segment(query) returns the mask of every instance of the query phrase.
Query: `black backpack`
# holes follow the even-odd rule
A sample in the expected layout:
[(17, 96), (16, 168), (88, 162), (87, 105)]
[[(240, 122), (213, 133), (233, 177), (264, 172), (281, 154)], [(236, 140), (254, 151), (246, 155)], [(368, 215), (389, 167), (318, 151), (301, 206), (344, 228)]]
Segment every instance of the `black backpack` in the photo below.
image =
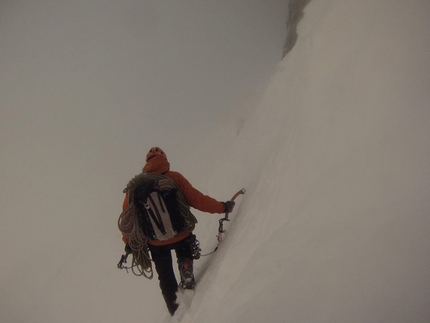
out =
[(178, 190), (173, 183), (172, 179), (166, 177), (160, 180), (152, 179), (143, 185), (135, 189), (133, 193), (133, 201), (137, 208), (139, 213), (139, 221), (142, 230), (146, 237), (152, 240), (156, 240), (163, 241), (172, 238), (184, 229), (184, 217), (182, 216), (177, 197)]

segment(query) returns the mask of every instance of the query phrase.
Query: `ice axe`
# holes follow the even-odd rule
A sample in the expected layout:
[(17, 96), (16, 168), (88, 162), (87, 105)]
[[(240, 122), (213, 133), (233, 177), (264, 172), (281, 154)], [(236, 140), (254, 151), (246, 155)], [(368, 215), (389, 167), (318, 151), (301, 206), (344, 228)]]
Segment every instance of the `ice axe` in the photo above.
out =
[[(219, 226), (218, 231), (219, 233), (217, 237), (219, 242), (223, 241), (222, 240), (222, 233), (226, 232), (225, 231), (223, 228), (223, 222), (226, 221), (230, 221), (229, 216), (229, 212), (225, 212), (225, 216), (219, 220)], [(229, 200), (233, 201), (240, 195), (241, 195), (245, 194), (246, 190), (247, 189), (242, 188), (242, 189), (235, 193), (231, 199)]]

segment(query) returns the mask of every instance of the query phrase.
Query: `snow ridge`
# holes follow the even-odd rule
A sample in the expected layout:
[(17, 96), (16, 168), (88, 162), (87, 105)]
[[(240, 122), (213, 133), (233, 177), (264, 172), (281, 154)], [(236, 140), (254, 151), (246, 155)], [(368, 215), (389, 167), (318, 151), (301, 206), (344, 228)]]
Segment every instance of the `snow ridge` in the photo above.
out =
[(256, 108), (230, 119), (213, 138), (203, 156), (224, 156), (215, 160), (208, 186), (216, 193), (218, 188), (240, 184), (249, 190), (237, 210), (237, 216), (228, 233), (228, 237), (212, 261), (190, 307), (182, 322), (403, 322), (407, 321), (426, 322), (430, 319), (430, 279), (427, 274), (430, 258), (426, 250), (430, 242), (429, 198), (430, 186), (430, 127), (429, 95), (428, 90), (430, 70), (426, 57), (430, 44), (426, 14), (430, 13), (429, 4), (424, 1), (345, 1), (325, 0), (311, 2), (299, 27), (299, 38), (294, 48), (282, 62)]

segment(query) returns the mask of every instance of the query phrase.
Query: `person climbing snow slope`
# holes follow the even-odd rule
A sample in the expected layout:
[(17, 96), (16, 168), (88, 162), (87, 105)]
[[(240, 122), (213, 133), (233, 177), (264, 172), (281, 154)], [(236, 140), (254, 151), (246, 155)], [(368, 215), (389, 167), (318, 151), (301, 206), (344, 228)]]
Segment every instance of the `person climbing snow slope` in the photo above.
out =
[[(185, 289), (193, 289), (195, 284), (193, 269), (193, 246), (196, 242), (196, 236), (191, 232), (183, 231), (179, 231), (172, 237), (165, 240), (154, 240), (147, 237), (147, 244), (158, 275), (159, 283), (160, 288), (170, 314), (173, 316), (178, 307), (176, 291), (177, 293), (179, 287)], [(185, 177), (178, 172), (170, 171), (170, 164), (164, 151), (158, 147), (152, 147), (146, 155), (146, 163), (143, 168), (143, 174), (160, 174), (173, 179), (183, 196), (187, 204), (192, 207), (203, 212), (214, 213), (229, 213), (233, 210), (235, 203), (234, 201), (221, 202), (209, 196), (205, 195), (193, 187)], [(176, 253), (177, 261), (181, 278), (179, 286), (174, 273), (172, 261), (172, 250)], [(123, 210), (126, 210), (130, 203), (129, 191), (126, 190), (126, 194), (123, 203)], [(123, 234), (123, 240), (126, 244), (130, 241)]]

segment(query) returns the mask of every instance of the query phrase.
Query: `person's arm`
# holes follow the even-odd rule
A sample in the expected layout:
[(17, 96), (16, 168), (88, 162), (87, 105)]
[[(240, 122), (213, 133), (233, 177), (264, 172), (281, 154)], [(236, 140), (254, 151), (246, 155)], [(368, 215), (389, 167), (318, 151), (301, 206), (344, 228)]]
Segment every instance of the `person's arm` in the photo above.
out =
[(225, 204), (207, 195), (205, 195), (193, 187), (189, 182), (184, 176), (177, 172), (170, 171), (164, 175), (166, 175), (172, 178), (176, 183), (180, 189), (187, 203), (192, 207), (203, 212), (214, 213), (225, 213)]

